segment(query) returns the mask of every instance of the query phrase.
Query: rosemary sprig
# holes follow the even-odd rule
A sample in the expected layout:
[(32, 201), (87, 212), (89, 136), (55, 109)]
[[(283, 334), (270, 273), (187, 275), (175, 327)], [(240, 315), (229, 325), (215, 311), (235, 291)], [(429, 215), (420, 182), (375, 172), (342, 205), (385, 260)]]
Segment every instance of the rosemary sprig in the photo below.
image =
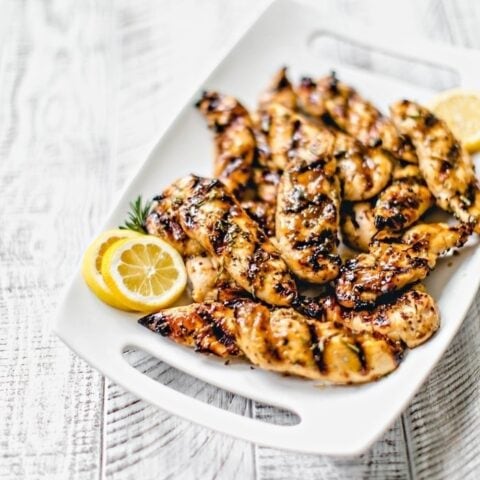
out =
[(123, 225), (119, 226), (120, 229), (127, 229), (135, 231), (141, 233), (147, 233), (145, 226), (146, 219), (151, 210), (152, 206), (152, 201), (146, 201), (144, 205), (143, 203), (141, 195), (136, 198), (136, 200), (130, 203), (130, 210), (126, 219)]

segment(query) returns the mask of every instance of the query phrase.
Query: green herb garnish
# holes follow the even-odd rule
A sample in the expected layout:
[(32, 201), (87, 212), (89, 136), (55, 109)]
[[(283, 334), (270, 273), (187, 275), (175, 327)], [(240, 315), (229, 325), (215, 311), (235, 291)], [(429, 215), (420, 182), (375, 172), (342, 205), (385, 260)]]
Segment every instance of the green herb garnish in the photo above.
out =
[(145, 224), (147, 217), (151, 211), (152, 207), (152, 201), (147, 201), (143, 205), (141, 194), (136, 200), (130, 203), (130, 210), (126, 219), (123, 225), (119, 226), (120, 229), (126, 229), (134, 231), (141, 233), (147, 233), (145, 226)]

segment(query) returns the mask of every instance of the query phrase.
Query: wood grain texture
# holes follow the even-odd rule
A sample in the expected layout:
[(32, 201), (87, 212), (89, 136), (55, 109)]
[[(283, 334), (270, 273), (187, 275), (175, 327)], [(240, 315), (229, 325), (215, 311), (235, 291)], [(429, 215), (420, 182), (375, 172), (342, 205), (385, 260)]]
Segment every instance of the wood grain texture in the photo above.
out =
[[(366, 453), (358, 457), (347, 459), (337, 459), (325, 456), (300, 454), (281, 451), (264, 447), (256, 447), (257, 478), (264, 480), (315, 479), (350, 479), (354, 478), (381, 479), (407, 478), (408, 473), (408, 459), (406, 447), (403, 441), (402, 423), (399, 419), (392, 428)], [(259, 408), (255, 403), (254, 408), (254, 417), (261, 419), (272, 419), (280, 414), (273, 408)]]
[[(205, 428), (192, 425), (188, 422), (172, 416), (139, 400), (133, 395), (109, 382), (107, 394), (106, 457), (106, 474), (108, 478), (137, 478), (140, 470), (143, 478), (187, 479), (194, 478), (229, 478), (236, 479), (253, 478), (252, 446), (248, 443), (239, 441), (223, 435), (214, 433)], [(142, 372), (180, 392), (188, 394), (201, 400), (236, 413), (249, 415), (250, 401), (227, 392), (212, 387), (171, 367), (140, 351), (131, 351), (126, 356), (128, 361)]]
[[(253, 445), (198, 427), (149, 405), (102, 377), (49, 334), (48, 322), (55, 309), (61, 289), (72, 272), (91, 234), (95, 232), (119, 189), (141, 163), (191, 86), (207, 67), (212, 56), (238, 34), (267, 1), (177, 0), (86, 0), (5, 1), (0, 20), (0, 201), (5, 208), (0, 209), (0, 327), (3, 334), (0, 344), (0, 478), (79, 479), (275, 479), (475, 479), (480, 477), (480, 352), (479, 300), (472, 308), (454, 343), (400, 420), (365, 455), (347, 460), (310, 455), (299, 455)], [(340, 25), (345, 17), (396, 35), (421, 35), (440, 41), (480, 49), (480, 3), (469, 0), (411, 0), (400, 2), (377, 0), (303, 0)], [(263, 420), (282, 421), (285, 414), (215, 388), (179, 372), (140, 352), (129, 352), (129, 361), (163, 383), (226, 409)], [(342, 46), (342, 54), (353, 61), (364, 61), (369, 68), (401, 70), (377, 56)], [(423, 72), (416, 71), (417, 79), (425, 81)], [(437, 88), (446, 86), (440, 77)]]
[(71, 275), (82, 251), (109, 204), (112, 190), (108, 172), (112, 170), (110, 108), (112, 101), (109, 76), (110, 50), (110, 3), (104, 2), (59, 0), (47, 2), (27, 1), (2, 4), (3, 28), (0, 68), (0, 226), (0, 328), (1, 334), (0, 355), (0, 478), (88, 479), (98, 477), (100, 470), (103, 380), (101, 376), (70, 351), (50, 333), (49, 323), (54, 312), (63, 286)]

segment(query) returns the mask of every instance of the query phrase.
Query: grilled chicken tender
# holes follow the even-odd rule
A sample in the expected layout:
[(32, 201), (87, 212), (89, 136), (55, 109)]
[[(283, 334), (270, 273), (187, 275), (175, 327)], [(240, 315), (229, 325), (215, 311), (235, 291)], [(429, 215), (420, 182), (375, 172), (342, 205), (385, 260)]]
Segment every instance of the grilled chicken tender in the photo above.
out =
[(258, 198), (266, 203), (275, 206), (276, 200), (278, 185), (282, 172), (277, 166), (273, 159), (271, 150), (266, 136), (259, 125), (254, 126), (254, 133), (256, 141), (256, 153), (252, 170), (252, 181), (255, 186)]
[(402, 242), (395, 243), (375, 241), (370, 244), (369, 254), (363, 253), (347, 261), (343, 266), (335, 287), (336, 296), (341, 305), (348, 308), (361, 308), (375, 304), (382, 296), (398, 291), (411, 284), (423, 280), (435, 266), (438, 256), (453, 248), (462, 246), (466, 241), (472, 229), (466, 225), (451, 227), (445, 224), (435, 224), (419, 225), (406, 232), (402, 238)]
[(237, 193), (244, 189), (250, 178), (252, 165), (255, 153), (256, 143), (253, 131), (253, 124), (248, 112), (238, 100), (233, 97), (220, 94), (216, 92), (205, 92), (196, 105), (205, 117), (209, 127), (215, 134), (215, 147), (214, 176), (222, 181), (230, 192)]
[(319, 128), (292, 110), (287, 108), (280, 104), (269, 104), (259, 113), (260, 131), (269, 147), (270, 157), (270, 169), (274, 170), (284, 171), (288, 164), (290, 152), (294, 147), (297, 151), (302, 150), (306, 156), (311, 152), (313, 156), (319, 156), (319, 152), (331, 151), (334, 143), (334, 135), (328, 130)]
[(374, 205), (370, 202), (346, 202), (342, 203), (341, 216), (341, 225), (342, 237), (345, 243), (352, 248), (364, 252), (369, 252), (369, 246), (377, 232), (374, 220)]
[(300, 108), (308, 114), (318, 118), (327, 117), (332, 120), (340, 128), (351, 135), (365, 145), (370, 146), (381, 147), (390, 152), (399, 159), (414, 163), (418, 162), (414, 147), (407, 139), (399, 134), (391, 120), (385, 116), (368, 101), (360, 96), (358, 92), (351, 87), (339, 81), (334, 73), (315, 81), (308, 77), (303, 78), (297, 90), (298, 102)]
[(141, 318), (138, 322), (149, 329), (182, 345), (193, 348), (199, 352), (211, 353), (221, 357), (241, 356), (242, 352), (237, 345), (234, 328), (236, 322), (234, 309), (221, 302), (206, 302), (204, 303), (196, 303), (186, 306), (170, 308)]
[(175, 185), (170, 185), (164, 192), (153, 199), (153, 207), (151, 212), (147, 217), (145, 224), (145, 229), (149, 234), (158, 236), (169, 243), (183, 256), (197, 255), (202, 253), (203, 249), (198, 242), (187, 235), (180, 224), (178, 213), (179, 204), (179, 191)]
[[(268, 140), (266, 133), (268, 130), (268, 115), (263, 114), (254, 117), (254, 133), (257, 145), (256, 154), (252, 175), (254, 184), (256, 185), (258, 197), (263, 201), (272, 205), (276, 205), (277, 190), (282, 171), (275, 162)], [(292, 85), (286, 76), (287, 68), (282, 68), (275, 75), (267, 88), (262, 94), (259, 101), (260, 111), (269, 105), (275, 103), (282, 105), (287, 108), (293, 110), (296, 106), (296, 96)]]
[(181, 225), (186, 234), (197, 241), (207, 253), (227, 271), (233, 281), (252, 295), (269, 304), (283, 306), (290, 305), (297, 295), (296, 285), (285, 263), (276, 248), (260, 228), (256, 222), (249, 217), (236, 200), (217, 179), (209, 179), (190, 175), (176, 182), (180, 197), (179, 216)]
[(224, 303), (219, 302), (195, 304), (188, 306), (168, 309), (140, 319), (139, 323), (153, 331), (184, 345), (222, 357), (243, 356), (253, 364), (268, 370), (339, 384), (364, 383), (381, 377), (396, 369), (403, 348), (379, 333), (371, 334), (365, 331), (353, 334), (349, 329), (330, 321), (319, 321), (304, 316), (291, 308), (269, 308), (262, 304), (247, 300), (236, 300)]
[(374, 208), (375, 225), (378, 230), (397, 231), (405, 229), (415, 223), (434, 203), (434, 199), (422, 176), (418, 166), (411, 164), (397, 166), (394, 172), (394, 182), (384, 190), (379, 196)]
[(372, 334), (381, 334), (396, 342), (403, 342), (408, 348), (413, 348), (427, 341), (438, 329), (440, 325), (440, 315), (434, 299), (426, 292), (423, 286), (418, 285), (404, 293), (392, 303), (382, 304), (373, 310), (341, 310), (341, 317), (340, 322), (354, 332), (368, 332)]
[(292, 85), (287, 76), (287, 68), (283, 67), (275, 74), (267, 88), (262, 94), (259, 100), (260, 108), (272, 103), (278, 103), (292, 110), (295, 110), (297, 101), (296, 95)]
[(451, 226), (445, 223), (431, 223), (429, 224), (420, 224), (412, 227), (403, 234), (402, 240), (405, 244), (410, 245), (417, 249), (422, 251), (424, 256), (427, 260), (430, 268), (433, 269), (439, 256), (447, 252), (453, 248), (459, 248), (465, 244), (472, 232), (472, 226), (468, 224), (462, 224), (458, 226)]
[(369, 252), (369, 246), (373, 239), (391, 238), (400, 235), (402, 230), (414, 224), (433, 204), (434, 200), (420, 173), (418, 166), (413, 164), (400, 164), (395, 167), (393, 174), (393, 183), (383, 191), (375, 202), (346, 202), (342, 203), (341, 224), (343, 239), (350, 247), (363, 252)]
[(338, 131), (334, 131), (335, 139), (334, 154), (337, 161), (338, 173), (342, 186), (342, 198), (349, 201), (360, 201), (372, 198), (379, 194), (390, 182), (393, 166), (392, 160), (389, 154), (383, 149), (374, 147), (366, 147), (349, 135), (343, 133)]
[(336, 252), (338, 243), (339, 186), (336, 176), (336, 162), (331, 152), (334, 138), (332, 135), (321, 135), (316, 128), (304, 119), (299, 118), (295, 113), (276, 104), (271, 106), (274, 111), (279, 112), (292, 126), (292, 139), (286, 155), (286, 165), (278, 187), (276, 214), (276, 240), (283, 257), (290, 268), (299, 278), (315, 283), (324, 283), (336, 277), (339, 271), (340, 260)]
[(299, 278), (314, 283), (325, 283), (337, 277), (339, 272), (340, 259), (337, 253), (338, 237), (338, 226), (339, 196), (337, 181), (334, 175), (335, 169), (335, 158), (329, 154), (311, 161), (301, 158), (292, 158), (280, 181), (277, 199), (276, 222), (276, 237), (278, 246), (284, 259), (290, 268)]
[(480, 190), (478, 181), (475, 176), (474, 164), (470, 156), (455, 138), (445, 122), (439, 119), (425, 108), (414, 102), (403, 100), (391, 105), (391, 116), (400, 132), (410, 137), (418, 152), (420, 170), (439, 207), (454, 214), (461, 221), (467, 223), (472, 222), (476, 224), (475, 232), (480, 233)]

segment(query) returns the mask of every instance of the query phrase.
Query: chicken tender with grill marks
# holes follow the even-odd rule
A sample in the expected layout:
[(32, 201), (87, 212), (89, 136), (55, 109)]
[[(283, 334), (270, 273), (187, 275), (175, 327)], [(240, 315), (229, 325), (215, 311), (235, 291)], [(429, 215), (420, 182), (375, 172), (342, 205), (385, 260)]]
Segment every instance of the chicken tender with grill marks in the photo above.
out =
[(139, 323), (154, 331), (179, 343), (224, 357), (243, 356), (253, 364), (268, 370), (339, 384), (364, 383), (381, 377), (396, 369), (403, 349), (380, 334), (373, 335), (366, 332), (353, 334), (346, 328), (328, 321), (320, 321), (305, 317), (291, 308), (268, 308), (264, 305), (247, 300), (236, 300), (228, 303), (206, 303), (168, 309), (140, 319)]
[(369, 252), (369, 246), (377, 232), (374, 220), (374, 207), (372, 202), (343, 202), (341, 210), (341, 227), (342, 237), (344, 241), (349, 247), (362, 252)]
[(324, 135), (319, 134), (318, 130), (301, 117), (279, 105), (271, 105), (272, 109), (292, 122), (292, 140), (285, 154), (285, 167), (278, 188), (276, 211), (276, 226), (275, 231), (277, 243), (284, 259), (295, 275), (304, 280), (315, 283), (324, 283), (338, 276), (340, 261), (336, 251), (338, 243), (339, 186), (336, 176), (336, 161), (332, 154), (334, 137), (328, 133)]
[(277, 198), (276, 221), (276, 240), (283, 257), (293, 273), (302, 279), (314, 283), (325, 283), (339, 276), (340, 259), (337, 253), (338, 237), (338, 216), (340, 203), (338, 183), (335, 174), (335, 159), (331, 154), (311, 160), (307, 160), (294, 153), (281, 178)]
[(291, 83), (287, 76), (287, 67), (282, 67), (274, 76), (267, 88), (260, 97), (259, 102), (260, 109), (272, 103), (278, 103), (292, 110), (295, 110), (297, 101), (295, 92)]
[(334, 296), (328, 296), (319, 300), (319, 304), (323, 310), (326, 321), (345, 326), (355, 333), (366, 332), (373, 335), (378, 334), (386, 337), (392, 341), (408, 347), (413, 348), (427, 341), (438, 329), (440, 325), (440, 317), (438, 308), (435, 301), (425, 290), (424, 285), (416, 284), (410, 289), (400, 294), (389, 302), (381, 304), (372, 309), (360, 310), (355, 310), (344, 308), (338, 303)]
[(439, 207), (454, 214), (463, 223), (476, 223), (476, 232), (480, 234), (480, 190), (478, 181), (475, 176), (474, 164), (471, 158), (454, 136), (444, 121), (440, 120), (425, 108), (414, 102), (403, 100), (391, 105), (391, 116), (400, 132), (410, 137), (417, 150), (419, 159), (419, 167), (428, 187), (434, 196)]
[(337, 76), (333, 73), (316, 81), (308, 77), (303, 78), (296, 91), (300, 108), (308, 114), (318, 118), (327, 117), (334, 121), (337, 126), (367, 146), (380, 146), (402, 160), (414, 163), (418, 162), (415, 150), (410, 142), (398, 132), (391, 120), (385, 116), (368, 101), (359, 95), (355, 89), (339, 81)]
[(270, 154), (270, 170), (277, 169), (275, 170), (284, 171), (288, 164), (290, 152), (294, 149), (307, 159), (310, 158), (314, 159), (322, 155), (327, 152), (331, 153), (333, 148), (335, 139), (333, 134), (327, 128), (319, 128), (319, 126), (309, 121), (304, 117), (289, 109), (280, 104), (269, 104), (259, 112), (259, 117), (260, 135), (263, 135), (265, 140), (268, 145)]
[(233, 281), (252, 295), (270, 304), (283, 306), (290, 305), (297, 295), (296, 284), (279, 252), (253, 219), (252, 220), (235, 199), (218, 180), (198, 177), (191, 174), (175, 183), (180, 192), (179, 216), (181, 225), (188, 236), (197, 240), (206, 252), (228, 272)]
[(282, 172), (274, 162), (271, 150), (264, 132), (262, 132), (259, 126), (255, 124), (254, 133), (256, 141), (256, 152), (254, 162), (252, 169), (252, 182), (256, 189), (257, 197), (262, 201), (274, 206), (276, 204), (276, 200), (278, 185)]
[(429, 266), (433, 269), (439, 256), (447, 252), (453, 248), (459, 248), (465, 244), (472, 232), (472, 224), (461, 224), (458, 226), (451, 226), (445, 223), (430, 223), (428, 224), (420, 224), (412, 227), (403, 234), (402, 239), (404, 244), (411, 245), (417, 249), (427, 258)]
[(382, 242), (373, 242), (370, 247), (370, 253), (363, 253), (346, 261), (336, 282), (335, 290), (338, 301), (345, 307), (358, 309), (368, 307), (375, 304), (380, 297), (401, 289), (412, 283), (422, 280), (427, 276), (430, 270), (427, 260), (419, 255), (408, 245), (397, 243), (393, 244)]
[(375, 227), (379, 230), (383, 230), (395, 232), (402, 230), (410, 226), (420, 219), (423, 214), (434, 205), (434, 199), (423, 178), (419, 169), (416, 165), (408, 164), (406, 165), (398, 165), (395, 169), (393, 183), (384, 190), (380, 195), (375, 205), (374, 214)]
[[(344, 182), (344, 191), (350, 192), (350, 197), (362, 198), (376, 193), (388, 183), (392, 169), (391, 160), (382, 154), (379, 161), (375, 163), (374, 156), (370, 157), (370, 168), (361, 168), (368, 163), (362, 155), (367, 150), (345, 134), (334, 134), (326, 128), (322, 129), (312, 124), (304, 118), (278, 104), (272, 104), (267, 107), (266, 111), (275, 126), (278, 137), (274, 135), (270, 140), (277, 146), (277, 158), (282, 157), (281, 167), (284, 171), (280, 180), (277, 197), (276, 224), (276, 237), (284, 259), (295, 274), (304, 280), (316, 283), (324, 283), (336, 277), (339, 267), (339, 258), (336, 252), (338, 241), (339, 194), (336, 173), (337, 157)], [(283, 123), (283, 131), (279, 128)]]
[[(272, 153), (266, 133), (268, 129), (267, 122), (269, 121), (268, 116), (260, 113), (254, 116), (254, 133), (257, 145), (256, 154), (252, 176), (253, 182), (257, 189), (257, 195), (261, 200), (275, 206), (276, 201), (278, 185), (282, 172), (272, 155)], [(287, 68), (282, 68), (276, 73), (265, 92), (261, 95), (259, 103), (260, 111), (272, 103), (276, 103), (282, 105), (291, 110), (295, 109), (296, 105), (296, 97), (292, 85), (287, 77)], [(265, 132), (262, 128), (266, 128)]]
[(423, 286), (418, 285), (404, 293), (391, 303), (382, 304), (371, 310), (350, 310), (342, 309), (338, 321), (354, 332), (367, 332), (371, 334), (381, 334), (396, 342), (401, 342), (409, 348), (414, 348), (428, 340), (438, 329), (440, 325), (440, 317), (438, 308), (434, 300), (425, 290)]
[(240, 102), (233, 97), (220, 94), (216, 92), (204, 92), (202, 98), (197, 102), (197, 106), (206, 119), (209, 127), (215, 134), (215, 145), (214, 176), (222, 181), (230, 192), (237, 194), (246, 187), (251, 175), (251, 169), (254, 158), (256, 146), (252, 121), (248, 112)]
[(191, 305), (166, 309), (139, 319), (139, 323), (152, 331), (170, 339), (177, 343), (194, 349), (199, 352), (211, 353), (220, 357), (228, 357), (243, 356), (242, 351), (238, 348), (235, 335), (236, 325), (235, 310), (220, 302), (206, 302), (204, 303), (195, 303)]
[(147, 233), (161, 237), (176, 249), (181, 255), (185, 256), (201, 254), (204, 250), (198, 242), (187, 235), (180, 224), (178, 213), (179, 203), (179, 192), (175, 185), (170, 185), (164, 192), (153, 199), (153, 207), (151, 212), (147, 217), (145, 224), (145, 228)]
[(339, 131), (334, 131), (335, 139), (334, 154), (337, 161), (338, 173), (342, 187), (342, 198), (349, 201), (360, 201), (372, 198), (379, 194), (388, 184), (390, 181), (393, 168), (392, 158), (386, 151), (380, 148), (372, 147), (366, 147), (352, 137)]
[(350, 331), (332, 323), (309, 319), (290, 308), (286, 309), (281, 308), (270, 310), (258, 304), (247, 303), (236, 308), (238, 323), (237, 344), (247, 358), (254, 364), (262, 368), (275, 371), (338, 384), (364, 383), (381, 377), (392, 371), (398, 366), (401, 349), (380, 335), (376, 337), (363, 333), (352, 335)]
[(445, 224), (430, 224), (426, 226), (419, 225), (406, 232), (400, 242), (393, 243), (378, 241), (371, 242), (369, 253), (363, 253), (347, 261), (341, 269), (340, 275), (336, 282), (335, 290), (337, 299), (344, 307), (357, 309), (371, 306), (384, 296), (424, 279), (435, 266), (438, 256), (453, 248), (463, 246), (471, 231), (469, 226), (450, 227)]

